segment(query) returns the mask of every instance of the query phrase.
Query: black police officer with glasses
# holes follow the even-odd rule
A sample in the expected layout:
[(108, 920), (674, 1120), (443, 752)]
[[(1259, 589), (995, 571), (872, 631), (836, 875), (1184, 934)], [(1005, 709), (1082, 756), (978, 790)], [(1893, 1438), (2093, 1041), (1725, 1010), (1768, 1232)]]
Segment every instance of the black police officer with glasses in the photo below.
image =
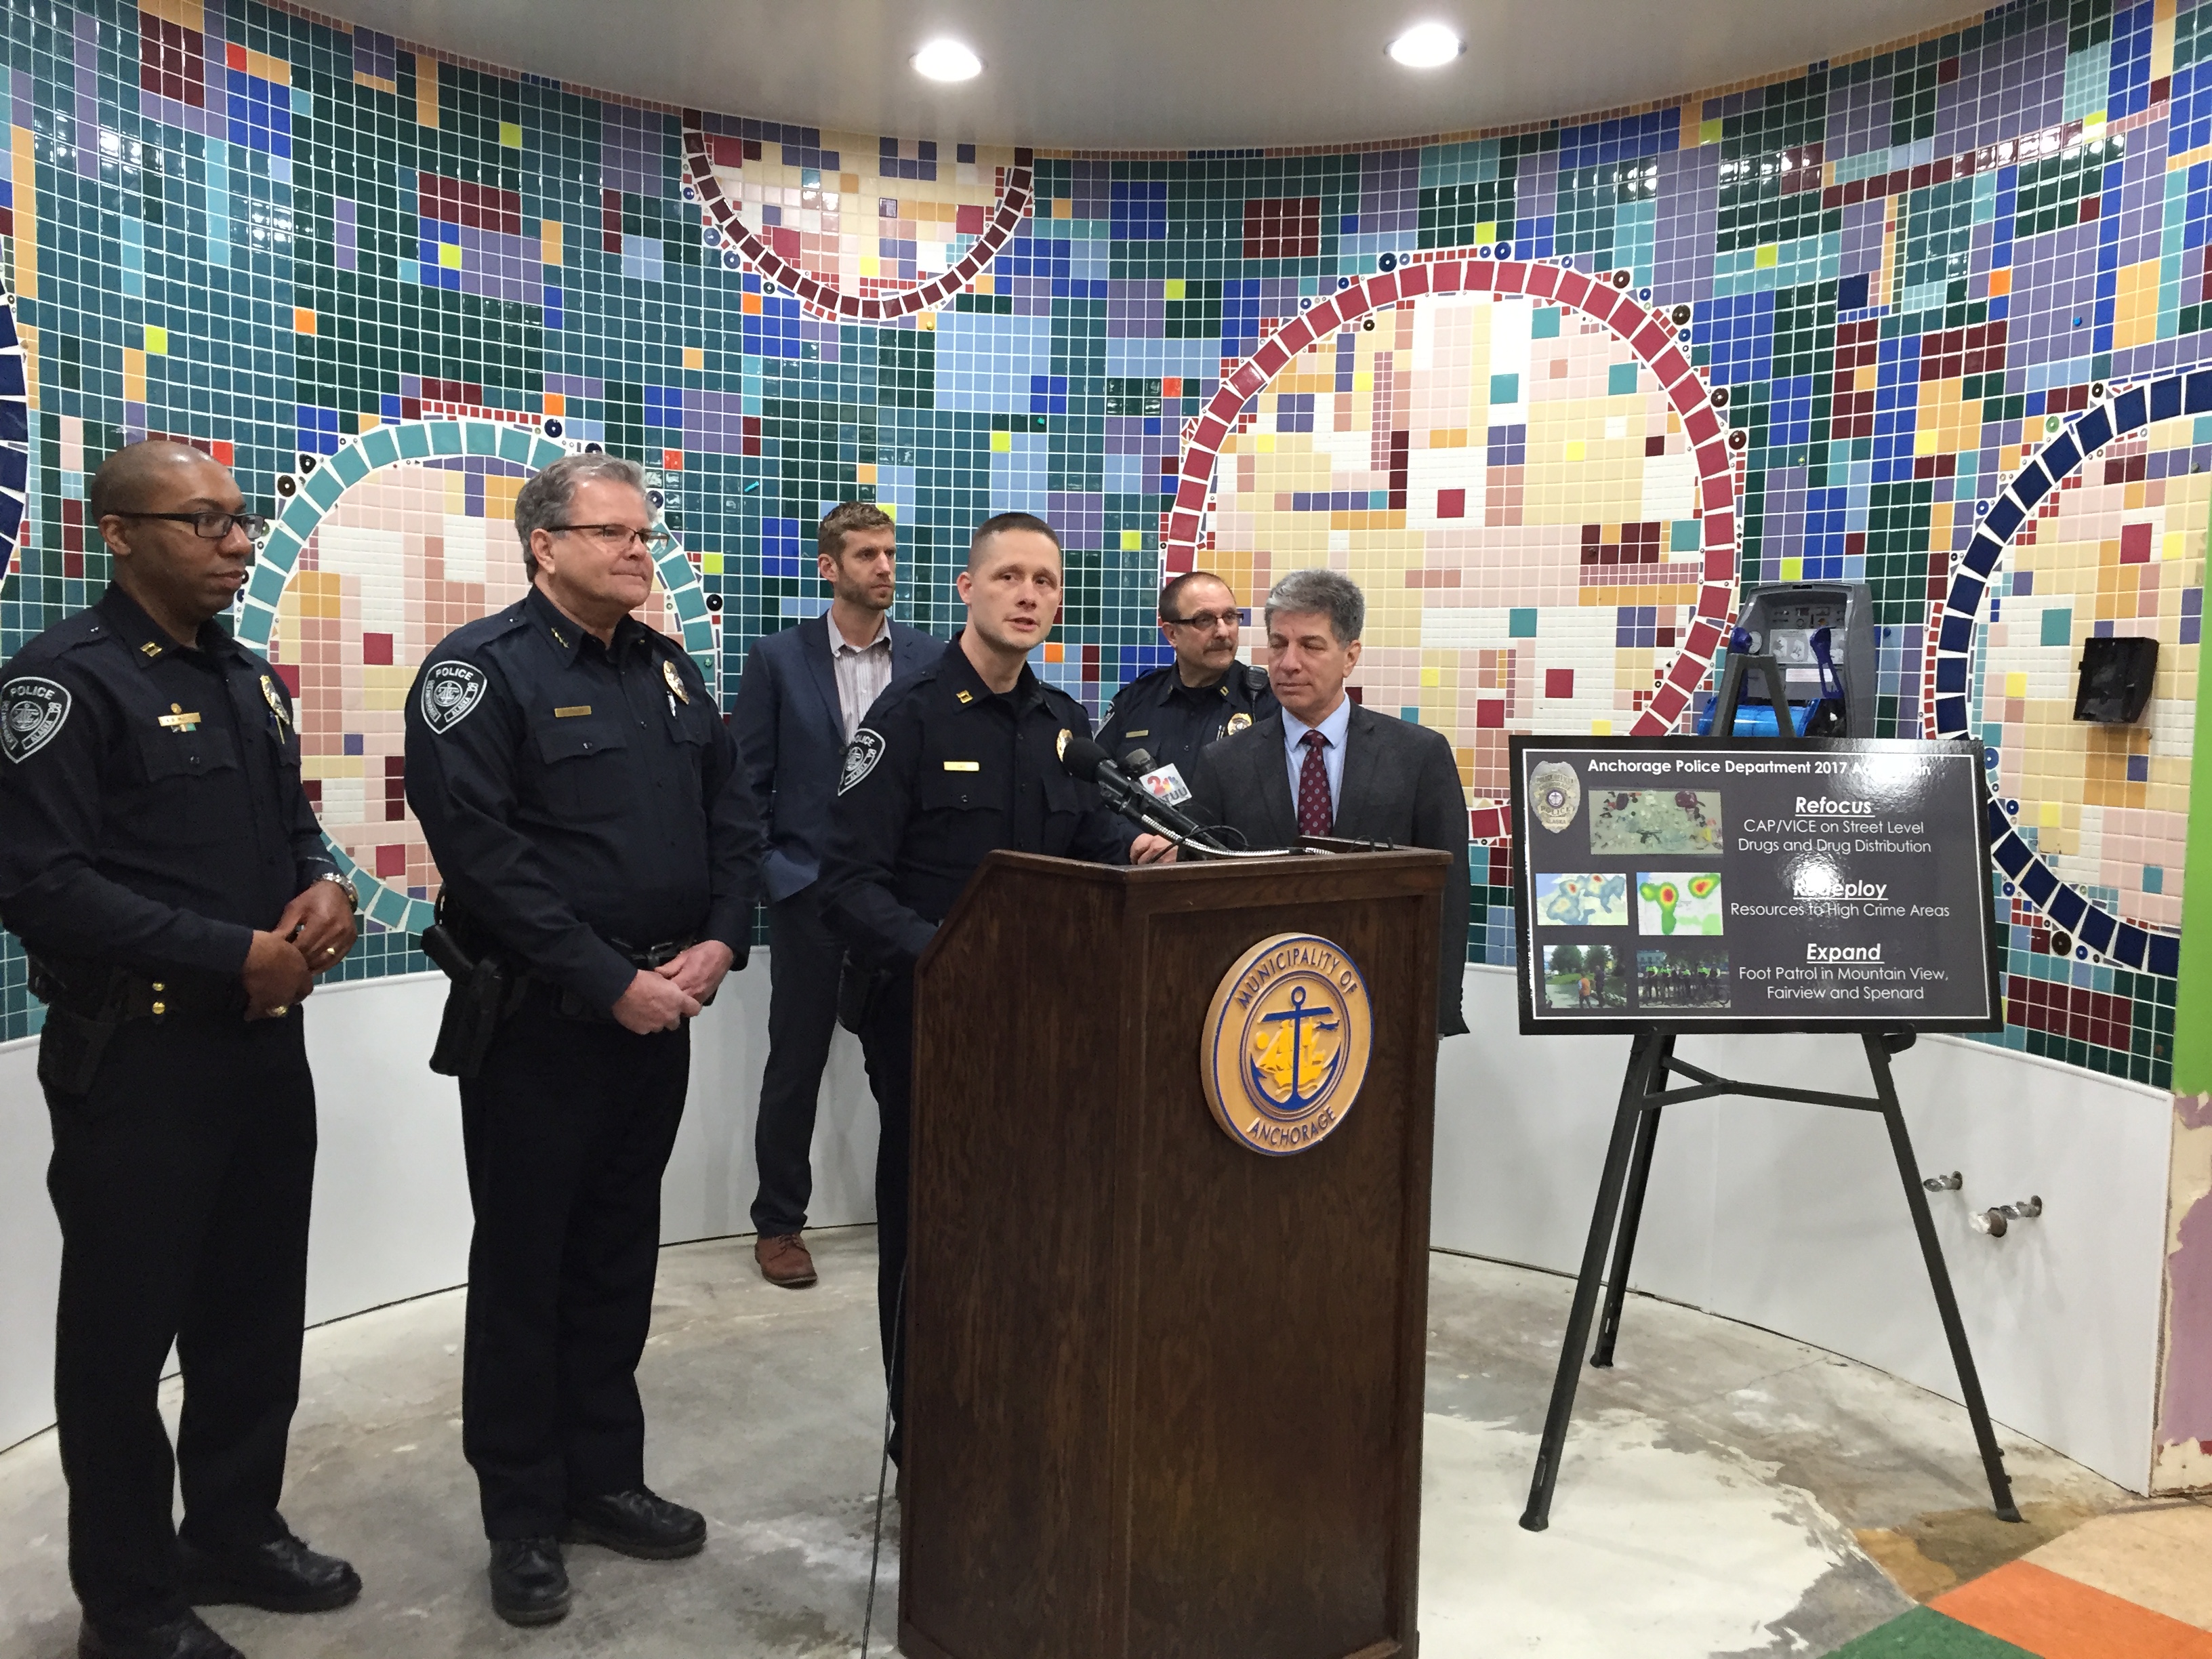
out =
[(1028, 513), (1001, 513), (974, 532), (967, 568), (956, 580), (969, 621), (934, 663), (891, 684), (872, 707), (846, 752), (822, 876), (823, 917), (873, 981), (860, 1031), (881, 1122), (876, 1173), (880, 1331), (894, 1421), (892, 1456), (899, 1455), (902, 1378), (898, 1326), (908, 1235), (913, 965), (985, 856), (997, 848), (1112, 863), (1171, 860), (1174, 848), (1158, 836), (1141, 835), (1100, 805), (1096, 788), (1069, 775), (1057, 756), (1063, 733), (1090, 736), (1089, 719), (1076, 699), (1036, 678), (1027, 659), (1048, 637), (1061, 607), (1062, 551), (1051, 526)]
[(1099, 730), (1098, 741), (1126, 774), (1134, 777), (1173, 766), (1178, 781), (1189, 788), (1199, 754), (1206, 746), (1277, 711), (1267, 670), (1238, 660), (1237, 651), (1242, 617), (1235, 593), (1221, 578), (1209, 572), (1194, 571), (1175, 577), (1164, 586), (1157, 600), (1159, 627), (1174, 652), (1173, 660), (1129, 682), (1116, 695)]
[[(55, 1137), (48, 1182), (63, 1235), (55, 1390), (61, 1457), (70, 1492), (70, 1568), (84, 1613), (78, 1651), (88, 1659), (236, 1659), (191, 1607), (223, 1602), (300, 1613), (345, 1605), (362, 1588), (350, 1565), (308, 1549), (278, 1514), (289, 1421), (297, 1401), (316, 1124), (299, 1003), (354, 942), (353, 894), (328, 854), (302, 786), (295, 711), (273, 668), (219, 624), (253, 562), (252, 539), (263, 528), (227, 470), (189, 446), (155, 441), (120, 449), (94, 476), (88, 503), (112, 556), (112, 583), (96, 605), (40, 634), (0, 672), (0, 920), (21, 936), (32, 959), (32, 987), (48, 1004), (38, 1066)], [(173, 1340), (185, 1390), (174, 1458), (157, 1405), (158, 1383)], [(172, 1476), (181, 1478), (185, 1518), (173, 1526)]]
[(478, 1477), (495, 1609), (513, 1624), (549, 1624), (566, 1613), (571, 1597), (558, 1540), (594, 1542), (644, 1559), (687, 1557), (704, 1547), (704, 1518), (644, 1486), (644, 1416), (634, 1375), (647, 1335), (657, 1259), (660, 1183), (686, 1099), (691, 1018), (747, 953), (762, 836), (737, 747), (698, 670), (681, 647), (629, 614), (650, 595), (659, 529), (634, 464), (588, 453), (556, 461), (523, 485), (514, 514), (533, 589), (524, 600), (456, 631), (429, 653), (406, 705), (406, 792), (444, 878), (445, 927), (472, 955), (504, 963), (511, 989), (478, 1066), (460, 1079), (464, 1141), (474, 1210), (464, 1369), (463, 1448)]

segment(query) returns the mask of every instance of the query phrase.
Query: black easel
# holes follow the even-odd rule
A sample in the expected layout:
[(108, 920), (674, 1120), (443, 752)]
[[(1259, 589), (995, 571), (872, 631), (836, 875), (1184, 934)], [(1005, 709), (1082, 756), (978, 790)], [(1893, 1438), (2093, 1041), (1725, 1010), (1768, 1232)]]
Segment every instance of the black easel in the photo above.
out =
[[(1862, 1040), (1875, 1093), (1869, 1097), (1747, 1083), (1723, 1078), (1674, 1057), (1675, 1033), (1655, 1029), (1635, 1035), (1525, 1510), (1519, 1525), (1533, 1532), (1545, 1529), (1601, 1283), (1607, 1291), (1591, 1366), (1611, 1368), (1662, 1109), (1729, 1094), (1877, 1112), (1884, 1119), (1999, 1519), (2020, 1522), (1893, 1083), (1889, 1058), (1913, 1046), (1917, 1036), (1910, 1030), (1865, 1034)], [(1780, 669), (1773, 658), (1731, 653), (1725, 665), (1712, 729), (1731, 734), (1747, 671), (1759, 672), (1776, 711), (1779, 735), (1795, 732)], [(1692, 1087), (1668, 1089), (1670, 1073), (1692, 1079)], [(1610, 1274), (1605, 1273), (1608, 1242), (1613, 1245)]]

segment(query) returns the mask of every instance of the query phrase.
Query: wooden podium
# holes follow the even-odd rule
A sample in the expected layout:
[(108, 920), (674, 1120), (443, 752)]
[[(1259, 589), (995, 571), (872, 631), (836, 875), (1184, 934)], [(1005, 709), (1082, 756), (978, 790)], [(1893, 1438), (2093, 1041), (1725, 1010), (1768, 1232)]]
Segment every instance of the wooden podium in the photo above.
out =
[[(1118, 869), (1001, 851), (985, 863), (916, 967), (913, 1159), (899, 1641), (914, 1659), (1376, 1659), (1415, 1653), (1437, 951), (1445, 856), (1418, 850)], [(1200, 1079), (1201, 1031), (1218, 982), (1249, 947), (1286, 932), (1318, 934), (1339, 945), (1364, 975), (1374, 1026), (1366, 1081), (1334, 1133), (1302, 1152), (1267, 1157), (1232, 1140), (1211, 1115)]]

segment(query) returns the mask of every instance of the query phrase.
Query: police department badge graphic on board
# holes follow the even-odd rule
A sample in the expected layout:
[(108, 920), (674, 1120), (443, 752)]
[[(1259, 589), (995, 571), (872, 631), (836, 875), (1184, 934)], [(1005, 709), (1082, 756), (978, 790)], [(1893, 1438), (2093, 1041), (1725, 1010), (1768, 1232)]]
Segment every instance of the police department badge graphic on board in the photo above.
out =
[(1544, 828), (1555, 833), (1563, 831), (1572, 823), (1579, 809), (1581, 791), (1578, 776), (1571, 765), (1563, 762), (1547, 762), (1534, 768), (1529, 778), (1533, 812)]
[(1286, 933), (1261, 940), (1232, 963), (1213, 995), (1201, 1036), (1200, 1070), (1205, 1095), (1217, 1122), (1233, 1139), (1265, 1156), (1284, 1156), (1311, 1148), (1340, 1125), (1356, 1100), (1369, 1066), (1374, 1020), (1364, 975), (1340, 946), (1316, 935)]
[(60, 732), (73, 703), (68, 689), (55, 681), (40, 677), (20, 677), (0, 687), (0, 750), (12, 762), (19, 763), (29, 758)]
[(873, 769), (885, 749), (884, 739), (871, 728), (861, 727), (855, 733), (845, 752), (838, 790), (840, 795), (854, 787)]
[(420, 707), (422, 716), (434, 733), (442, 735), (454, 727), (479, 705), (488, 682), (483, 671), (468, 663), (448, 660), (432, 665), (422, 675)]

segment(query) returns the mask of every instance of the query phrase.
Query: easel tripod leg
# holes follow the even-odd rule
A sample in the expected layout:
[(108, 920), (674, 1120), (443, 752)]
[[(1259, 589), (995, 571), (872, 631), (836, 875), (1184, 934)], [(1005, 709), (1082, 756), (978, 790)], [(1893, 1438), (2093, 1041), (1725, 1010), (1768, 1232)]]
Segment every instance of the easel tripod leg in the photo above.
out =
[[(1662, 1109), (1653, 1108), (1640, 1111), (1603, 1308), (1598, 1321), (1596, 1346), (1589, 1363), (1595, 1368), (1611, 1368), (1644, 1208)], [(1669, 1033), (1658, 1038), (1653, 1085), (1663, 1091), (1668, 1077), (1665, 1063), (1672, 1055), (1675, 1038)]]
[(1904, 1186), (1910, 1210), (1991, 1492), (1995, 1511), (2000, 1519), (2017, 1522), (2021, 1517), (2014, 1504), (1966, 1333), (1892, 1077), (1888, 1053), (1879, 1036), (1867, 1035), (1863, 1040)]
[(1645, 1032), (1634, 1039), (1560, 1357), (1526, 1510), (1519, 1522), (1522, 1528), (1536, 1532), (1547, 1528), (1551, 1499), (1596, 1306), (1607, 1247), (1613, 1235), (1640, 1112), (1661, 1038)]

